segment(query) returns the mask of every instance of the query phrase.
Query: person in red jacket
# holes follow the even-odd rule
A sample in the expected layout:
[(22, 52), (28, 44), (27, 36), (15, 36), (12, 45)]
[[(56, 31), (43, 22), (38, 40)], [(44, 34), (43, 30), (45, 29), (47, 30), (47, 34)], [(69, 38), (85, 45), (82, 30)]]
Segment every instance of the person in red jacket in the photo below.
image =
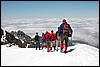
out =
[(47, 51), (48, 52), (50, 52), (50, 34), (47, 30), (44, 36), (44, 39), (46, 39)]
[(50, 49), (52, 52), (52, 47), (54, 47), (54, 51), (55, 51), (56, 43), (55, 45), (56, 38), (56, 34), (52, 31), (54, 30), (51, 30), (50, 39), (51, 44), (50, 45)]

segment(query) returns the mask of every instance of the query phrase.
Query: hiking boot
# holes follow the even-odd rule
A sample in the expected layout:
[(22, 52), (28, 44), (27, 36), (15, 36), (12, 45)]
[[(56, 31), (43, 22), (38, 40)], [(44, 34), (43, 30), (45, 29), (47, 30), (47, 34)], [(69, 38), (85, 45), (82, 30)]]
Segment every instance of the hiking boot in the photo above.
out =
[(40, 47), (39, 50), (41, 50)]
[(60, 52), (64, 51), (63, 50), (63, 48), (61, 48)]
[(52, 52), (52, 47), (50, 49)]
[(56, 50), (54, 45), (54, 52)]
[(65, 53), (67, 53), (66, 49), (64, 52)]
[(43, 50), (43, 47), (42, 48)]
[(41, 50), (40, 47), (39, 45), (39, 50)]
[(47, 52), (50, 52), (50, 50), (47, 50)]
[(37, 46), (36, 49), (37, 51)]
[(58, 49), (55, 50), (58, 51)]

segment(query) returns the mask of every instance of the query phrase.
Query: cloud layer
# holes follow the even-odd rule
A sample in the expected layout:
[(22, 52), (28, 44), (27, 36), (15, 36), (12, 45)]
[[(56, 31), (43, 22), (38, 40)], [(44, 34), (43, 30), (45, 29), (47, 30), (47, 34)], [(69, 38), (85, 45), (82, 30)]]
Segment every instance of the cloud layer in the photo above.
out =
[[(17, 20), (13, 19), (9, 19), (3, 20), (2, 18), (1, 23), (1, 27), (6, 30), (9, 31), (16, 31), (21, 30), (25, 32), (27, 34), (32, 37), (34, 37), (35, 33), (38, 32), (39, 32), (40, 37), (44, 31), (45, 34), (45, 31), (49, 31), (50, 32), (52, 30), (57, 31), (57, 27), (59, 27), (61, 23), (62, 19), (63, 18), (31, 18), (29, 19), (15, 19)], [(88, 18), (87, 17), (83, 18), (67, 18), (68, 23), (70, 24), (74, 32), (73, 33), (73, 40), (79, 41), (88, 42), (90, 46), (91, 45), (97, 47), (99, 47), (99, 17), (92, 17)]]

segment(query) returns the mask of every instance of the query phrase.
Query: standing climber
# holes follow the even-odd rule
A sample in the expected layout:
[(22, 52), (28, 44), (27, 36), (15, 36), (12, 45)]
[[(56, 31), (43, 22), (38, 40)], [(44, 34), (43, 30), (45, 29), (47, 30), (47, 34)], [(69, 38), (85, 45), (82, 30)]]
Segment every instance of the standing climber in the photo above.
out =
[[(72, 31), (71, 27), (66, 21), (66, 19), (64, 19), (63, 18), (62, 23), (59, 28), (58, 31), (58, 39), (62, 40), (61, 41), (60, 45), (61, 47), (61, 53), (63, 51), (63, 47), (64, 47), (64, 53), (67, 53), (68, 41), (68, 37), (71, 36), (73, 31)], [(63, 46), (63, 45), (64, 45), (65, 46)]]

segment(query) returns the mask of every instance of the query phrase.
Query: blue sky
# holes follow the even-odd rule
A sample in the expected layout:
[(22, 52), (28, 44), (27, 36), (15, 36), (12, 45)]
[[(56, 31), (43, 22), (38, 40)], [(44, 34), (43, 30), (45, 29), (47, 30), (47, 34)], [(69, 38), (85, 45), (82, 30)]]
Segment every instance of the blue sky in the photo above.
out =
[(10, 18), (57, 18), (72, 17), (98, 17), (99, 15), (99, 1), (1, 1), (1, 18), (7, 19)]

